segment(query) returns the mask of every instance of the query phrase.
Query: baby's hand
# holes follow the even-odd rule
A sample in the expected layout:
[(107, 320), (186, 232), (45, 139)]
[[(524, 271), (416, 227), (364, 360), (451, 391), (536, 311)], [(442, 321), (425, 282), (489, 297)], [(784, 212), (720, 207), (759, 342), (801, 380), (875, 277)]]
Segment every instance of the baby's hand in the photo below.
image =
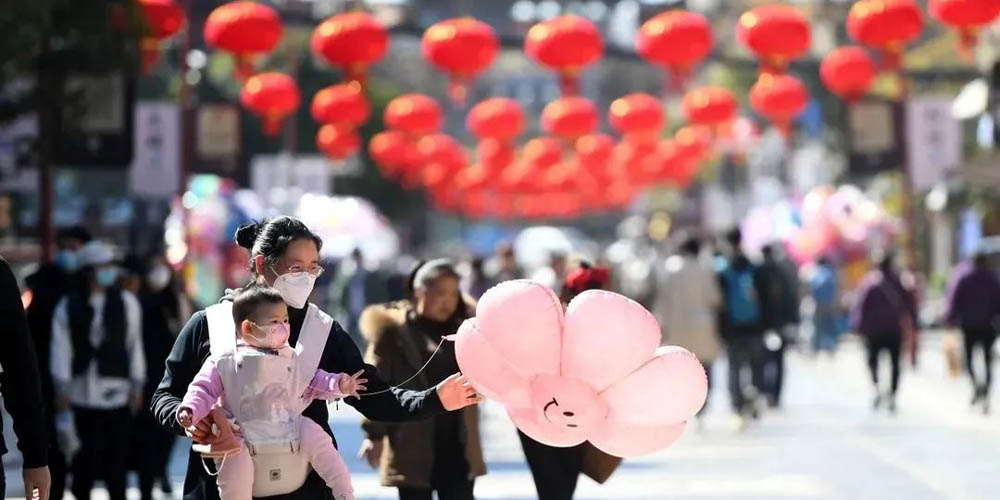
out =
[(192, 420), (193, 416), (191, 410), (187, 408), (182, 408), (178, 410), (177, 417), (178, 422), (182, 427), (186, 429), (191, 427), (193, 423)]
[(359, 391), (365, 391), (366, 387), (365, 384), (369, 381), (365, 378), (359, 378), (364, 374), (364, 370), (361, 370), (349, 377), (345, 376), (338, 377), (339, 381), (339, 386), (338, 388), (340, 393), (358, 398), (360, 398)]

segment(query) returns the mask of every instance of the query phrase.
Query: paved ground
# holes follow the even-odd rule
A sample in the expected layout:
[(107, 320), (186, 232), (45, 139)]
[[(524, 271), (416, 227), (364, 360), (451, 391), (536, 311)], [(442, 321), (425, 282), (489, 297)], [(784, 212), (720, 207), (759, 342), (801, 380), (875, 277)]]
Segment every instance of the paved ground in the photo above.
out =
[[(871, 411), (872, 391), (859, 346), (848, 341), (835, 359), (814, 359), (796, 354), (790, 355), (784, 408), (767, 413), (759, 423), (740, 432), (734, 429), (725, 392), (716, 389), (701, 429), (694, 424), (674, 447), (649, 458), (628, 461), (603, 487), (583, 478), (578, 491), (577, 500), (690, 498), (695, 499), (790, 499), (1000, 499), (996, 476), (1000, 466), (1000, 416), (985, 417), (969, 410), (970, 385), (965, 379), (948, 379), (938, 342), (931, 340), (924, 345), (919, 371), (905, 373), (899, 399), (899, 413), (895, 417)], [(483, 429), (490, 474), (477, 482), (476, 497), (482, 500), (529, 500), (535, 495), (513, 428), (497, 406), (486, 404)], [(395, 499), (394, 490), (379, 487), (376, 474), (352, 457), (348, 458), (360, 499)], [(342, 404), (332, 423), (346, 453), (352, 455), (360, 441), (356, 414)], [(8, 495), (19, 495), (20, 484), (12, 464), (7, 465)], [(185, 462), (179, 458), (184, 450), (179, 445), (173, 465), (174, 480), (181, 482)], [(725, 362), (716, 365), (717, 380), (724, 380)], [(105, 500), (105, 492), (95, 492), (94, 500)], [(994, 407), (1000, 412), (1000, 398), (995, 398)]]

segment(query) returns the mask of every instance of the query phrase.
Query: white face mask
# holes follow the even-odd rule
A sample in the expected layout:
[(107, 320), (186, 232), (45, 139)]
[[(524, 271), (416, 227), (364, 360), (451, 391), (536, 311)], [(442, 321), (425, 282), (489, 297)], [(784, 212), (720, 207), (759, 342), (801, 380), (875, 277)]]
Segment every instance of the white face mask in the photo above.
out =
[(289, 273), (278, 276), (272, 285), (272, 287), (278, 290), (286, 304), (291, 307), (296, 309), (300, 309), (304, 308), (312, 291), (317, 277), (311, 273), (303, 271), (296, 273)]
[(171, 277), (171, 272), (168, 267), (161, 265), (157, 265), (151, 269), (147, 275), (147, 280), (151, 289), (157, 292), (161, 291), (169, 284)]

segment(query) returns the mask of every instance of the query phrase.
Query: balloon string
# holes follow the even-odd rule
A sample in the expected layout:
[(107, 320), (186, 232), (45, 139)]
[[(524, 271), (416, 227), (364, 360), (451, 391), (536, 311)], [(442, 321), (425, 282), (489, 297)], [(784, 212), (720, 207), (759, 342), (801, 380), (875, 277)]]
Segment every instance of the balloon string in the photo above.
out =
[(448, 338), (443, 336), (439, 344), (425, 364), (415, 373), (411, 377), (396, 385), (392, 385), (384, 390), (373, 392), (367, 392), (359, 394), (359, 397), (369, 397), (391, 392), (393, 390), (400, 388), (415, 379), (426, 369), (437, 354), (438, 354), (444, 343)]

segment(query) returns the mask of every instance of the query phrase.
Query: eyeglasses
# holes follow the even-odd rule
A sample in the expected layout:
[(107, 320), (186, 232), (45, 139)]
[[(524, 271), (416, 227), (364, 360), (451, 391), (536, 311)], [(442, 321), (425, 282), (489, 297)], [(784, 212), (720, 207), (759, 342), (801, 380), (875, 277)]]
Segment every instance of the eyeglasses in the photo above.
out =
[[(305, 272), (310, 274), (317, 278), (322, 275), (326, 271), (323, 267), (318, 265), (307, 268), (299, 265), (294, 265), (287, 268), (286, 273), (296, 274)], [(272, 270), (277, 275), (283, 274), (278, 272), (273, 267)]]

